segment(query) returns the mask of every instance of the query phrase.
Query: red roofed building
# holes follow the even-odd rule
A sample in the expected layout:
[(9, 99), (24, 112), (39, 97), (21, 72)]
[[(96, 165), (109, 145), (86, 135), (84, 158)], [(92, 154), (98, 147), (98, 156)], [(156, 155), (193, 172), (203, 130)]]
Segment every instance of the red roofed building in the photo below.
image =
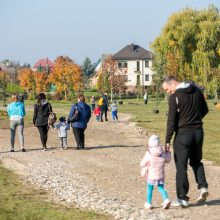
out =
[(48, 72), (48, 73), (52, 71), (54, 67), (54, 63), (47, 58), (45, 59), (41, 59), (34, 65), (32, 69), (34, 70), (32, 71), (37, 71), (41, 72), (44, 71)]

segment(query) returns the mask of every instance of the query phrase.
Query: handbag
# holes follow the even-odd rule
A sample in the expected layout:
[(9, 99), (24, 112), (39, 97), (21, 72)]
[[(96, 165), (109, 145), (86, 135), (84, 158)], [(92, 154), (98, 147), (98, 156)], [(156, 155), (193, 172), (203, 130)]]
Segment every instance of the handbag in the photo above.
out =
[(52, 125), (50, 126), (54, 125), (57, 119), (56, 115), (52, 110), (51, 112), (51, 107), (49, 103), (49, 107), (48, 105), (49, 109), (48, 124), (49, 126)]
[(69, 124), (70, 123), (73, 123), (77, 121), (79, 116), (78, 106), (77, 102), (74, 110), (74, 113), (72, 117), (68, 119)]

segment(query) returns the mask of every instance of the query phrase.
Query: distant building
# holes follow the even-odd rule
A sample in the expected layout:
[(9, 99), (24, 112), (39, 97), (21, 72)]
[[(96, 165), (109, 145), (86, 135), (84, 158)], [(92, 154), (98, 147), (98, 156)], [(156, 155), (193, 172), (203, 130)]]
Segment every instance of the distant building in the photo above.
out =
[(151, 68), (152, 66), (152, 54), (150, 51), (146, 50), (138, 45), (132, 44), (128, 45), (122, 49), (114, 55), (113, 54), (113, 58), (117, 63), (118, 72), (126, 72), (127, 78), (127, 86), (130, 87), (135, 87), (139, 84), (141, 86), (145, 89), (152, 84), (152, 77), (153, 73)]
[[(130, 44), (132, 45), (128, 45), (113, 55), (113, 58), (116, 62), (117, 68), (116, 73), (118, 74), (123, 73), (127, 75), (127, 82), (126, 84), (128, 88), (128, 90), (131, 90), (139, 85), (145, 89), (149, 86), (153, 85), (152, 84), (152, 75), (154, 74), (152, 70), (152, 57), (153, 57), (151, 52), (139, 46), (140, 45)], [(96, 69), (96, 73), (91, 79), (91, 86), (95, 86), (97, 82), (98, 75), (97, 74), (100, 67), (101, 69), (102, 62), (109, 54), (105, 55), (102, 55), (102, 57), (100, 61), (100, 65), (98, 65)]]
[(41, 59), (34, 65), (32, 69), (34, 70), (32, 71), (37, 71), (41, 72), (44, 71), (48, 72), (48, 73), (52, 71), (54, 67), (54, 63), (47, 58), (45, 59)]

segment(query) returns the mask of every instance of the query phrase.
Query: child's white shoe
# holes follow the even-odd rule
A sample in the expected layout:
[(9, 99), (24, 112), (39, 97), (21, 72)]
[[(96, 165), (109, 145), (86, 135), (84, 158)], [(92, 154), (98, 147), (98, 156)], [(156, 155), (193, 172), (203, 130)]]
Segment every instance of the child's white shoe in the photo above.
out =
[(165, 199), (167, 200), (164, 200), (163, 205), (163, 209), (169, 209), (169, 208), (171, 204), (171, 203), (169, 199)]
[(146, 202), (144, 205), (144, 208), (148, 209), (152, 209), (152, 204)]

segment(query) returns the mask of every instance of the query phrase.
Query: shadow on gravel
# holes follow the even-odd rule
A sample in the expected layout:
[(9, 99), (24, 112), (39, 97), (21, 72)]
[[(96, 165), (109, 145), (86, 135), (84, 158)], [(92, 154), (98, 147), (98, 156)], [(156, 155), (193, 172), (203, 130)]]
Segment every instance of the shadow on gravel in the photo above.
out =
[(143, 147), (143, 145), (134, 145), (130, 146), (126, 145), (111, 145), (107, 146), (102, 146), (90, 147), (86, 147), (86, 150), (92, 150), (99, 149), (114, 148), (130, 148)]
[(204, 203), (199, 203), (201, 204), (197, 203), (190, 204), (190, 207), (197, 207), (206, 205), (211, 206), (215, 206), (220, 205), (220, 199), (215, 199), (217, 200), (211, 200)]

